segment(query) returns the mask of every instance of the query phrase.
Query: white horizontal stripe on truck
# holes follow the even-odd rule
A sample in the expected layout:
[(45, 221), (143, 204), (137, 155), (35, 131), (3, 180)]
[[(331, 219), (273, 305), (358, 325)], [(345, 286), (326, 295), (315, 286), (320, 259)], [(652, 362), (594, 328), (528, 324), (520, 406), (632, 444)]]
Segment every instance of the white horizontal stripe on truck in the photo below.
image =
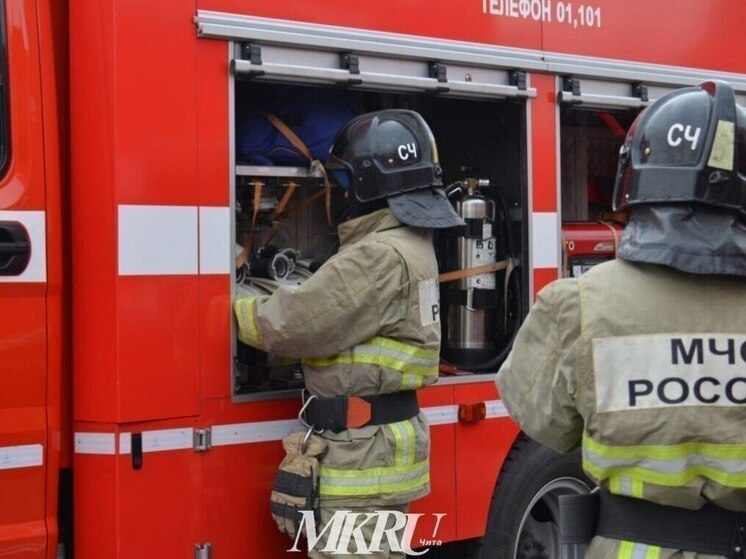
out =
[[(210, 427), (211, 443), (212, 447), (280, 441), (289, 434), (306, 430), (297, 419), (290, 419), (218, 425)], [(145, 431), (141, 432), (143, 453), (189, 449), (193, 448), (193, 444), (195, 429), (191, 428), (182, 428)], [(75, 433), (75, 453), (80, 454), (115, 454), (115, 435), (111, 433)], [(454, 424), (458, 423), (458, 405), (447, 405), (421, 408), (431, 426)], [(485, 401), (487, 411), (486, 419), (509, 417), (507, 411), (501, 400)], [(131, 453), (131, 431), (119, 434), (119, 455), (127, 455)]]

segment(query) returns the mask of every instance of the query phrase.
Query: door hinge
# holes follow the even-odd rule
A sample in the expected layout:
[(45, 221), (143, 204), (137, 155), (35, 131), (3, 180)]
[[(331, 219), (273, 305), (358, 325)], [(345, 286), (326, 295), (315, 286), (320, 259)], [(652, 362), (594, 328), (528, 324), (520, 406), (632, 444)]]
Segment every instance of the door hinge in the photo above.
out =
[(204, 543), (202, 544), (195, 544), (195, 559), (211, 559), (212, 555), (211, 550), (211, 543)]
[(211, 445), (211, 431), (208, 427), (204, 429), (195, 429), (193, 433), (193, 450), (196, 452), (204, 452), (210, 449)]

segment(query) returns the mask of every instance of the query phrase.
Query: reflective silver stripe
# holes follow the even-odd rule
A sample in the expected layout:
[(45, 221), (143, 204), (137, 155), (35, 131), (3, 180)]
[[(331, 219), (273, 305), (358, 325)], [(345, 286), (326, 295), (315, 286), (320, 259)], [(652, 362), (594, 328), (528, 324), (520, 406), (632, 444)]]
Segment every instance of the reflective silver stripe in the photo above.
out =
[(114, 433), (75, 432), (74, 437), (74, 449), (76, 454), (116, 455), (116, 441)]
[(14, 469), (21, 468), (39, 466), (43, 465), (43, 445), (39, 444), (32, 444), (30, 445), (22, 445), (16, 446), (0, 447), (0, 470)]
[[(194, 430), (191, 428), (169, 429), (146, 431), (142, 432), (142, 452), (158, 452), (175, 450), (192, 449), (193, 445)], [(127, 432), (120, 434), (119, 442), (119, 454), (125, 455), (131, 453), (131, 443), (132, 433)]]
[(583, 447), (583, 456), (585, 460), (598, 467), (607, 470), (625, 468), (640, 468), (664, 474), (680, 473), (695, 466), (705, 466), (729, 474), (746, 474), (746, 459), (721, 459), (703, 454), (694, 453), (682, 458), (666, 460), (640, 456), (635, 458), (622, 458), (602, 457)]
[(633, 485), (632, 483), (632, 479), (626, 476), (621, 476), (619, 480), (619, 494), (625, 496), (632, 496), (632, 489)]
[[(281, 441), (286, 435), (305, 430), (297, 419), (284, 419), (282, 420), (260, 421), (211, 426), (212, 440), (212, 447)], [(120, 445), (117, 453), (115, 433), (96, 433), (76, 432), (74, 439), (76, 454), (129, 454), (131, 433), (123, 433), (118, 437)], [(420, 408), (431, 427), (458, 423), (458, 405), (452, 405)], [(486, 401), (488, 412), (487, 419), (507, 417), (507, 412), (501, 412), (504, 408), (499, 400)], [(177, 437), (181, 438), (181, 432), (185, 430), (192, 431), (190, 427), (182, 429), (143, 431), (144, 441), (149, 439), (148, 433), (176, 432)], [(188, 448), (187, 444), (179, 444), (170, 448), (158, 448), (156, 444), (143, 448), (143, 452)], [(491, 414), (490, 410), (499, 410)]]
[(616, 557), (618, 559), (660, 559), (661, 553), (661, 548), (657, 546), (653, 546), (644, 544), (627, 541), (620, 541), (619, 548)]
[(403, 388), (417, 388), (423, 384), (421, 378), (412, 379), (405, 375), (416, 375), (420, 377), (436, 377), (438, 370), (439, 357), (436, 351), (401, 342), (389, 338), (377, 337), (328, 358), (313, 358), (301, 360), (306, 365), (319, 368), (348, 364), (370, 365), (390, 368), (404, 375), (403, 382)]
[(395, 349), (379, 345), (360, 344), (352, 348), (350, 351), (355, 354), (362, 355), (371, 355), (375, 356), (380, 355), (404, 361), (414, 365), (420, 365), (424, 367), (433, 367), (439, 364), (439, 358), (424, 358), (411, 355), (403, 352), (397, 351)]

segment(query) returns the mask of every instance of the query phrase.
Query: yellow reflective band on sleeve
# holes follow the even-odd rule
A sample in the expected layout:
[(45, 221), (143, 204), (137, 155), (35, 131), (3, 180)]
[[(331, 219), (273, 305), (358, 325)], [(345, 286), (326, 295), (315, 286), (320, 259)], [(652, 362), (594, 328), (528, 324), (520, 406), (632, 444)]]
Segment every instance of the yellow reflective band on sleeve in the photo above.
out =
[(255, 313), (254, 309), (256, 298), (243, 298), (235, 301), (234, 305), (234, 309), (237, 319), (239, 330), (239, 339), (244, 343), (257, 348), (262, 349), (259, 333), (256, 322)]
[(322, 466), (320, 470), (319, 492), (321, 497), (360, 497), (402, 492), (415, 490), (426, 486), (429, 482), (429, 463), (427, 459), (420, 462), (408, 465), (401, 465), (363, 469), (338, 469)]
[(402, 383), (402, 389), (413, 389), (422, 387), (428, 378), (437, 377), (439, 358), (438, 352), (382, 337), (376, 337), (356, 346), (333, 357), (323, 358), (304, 359), (303, 363), (315, 367), (323, 368), (343, 364), (362, 364), (375, 365), (392, 369), (403, 374)]
[(675, 445), (658, 445), (612, 446), (599, 443), (584, 432), (583, 441), (583, 467), (591, 475), (599, 480), (611, 480), (616, 477), (626, 477), (640, 484), (649, 483), (670, 487), (678, 487), (686, 485), (698, 477), (709, 479), (726, 487), (737, 488), (746, 488), (746, 445), (704, 443), (692, 442)]

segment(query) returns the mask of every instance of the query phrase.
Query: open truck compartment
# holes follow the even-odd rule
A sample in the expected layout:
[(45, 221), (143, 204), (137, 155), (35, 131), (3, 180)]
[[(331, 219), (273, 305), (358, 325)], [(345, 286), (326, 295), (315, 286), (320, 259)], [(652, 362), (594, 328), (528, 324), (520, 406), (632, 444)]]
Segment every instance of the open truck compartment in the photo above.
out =
[[(441, 284), (441, 322), (443, 329), (443, 371), (494, 372), (506, 355), (513, 334), (523, 315), (527, 276), (522, 261), (526, 243), (526, 197), (525, 108), (523, 100), (446, 97), (433, 93), (425, 94), (344, 87), (316, 87), (289, 82), (258, 81), (249, 77), (234, 80), (235, 185), (234, 202), (236, 254), (249, 251), (247, 262), (237, 273), (233, 297), (267, 294), (280, 285), (298, 285), (338, 250), (336, 227), (345, 217), (344, 192), (328, 173), (331, 224), (327, 216), (324, 171), (300, 155), (281, 153), (276, 158), (257, 153), (256, 147), (277, 130), (267, 119), (267, 112), (279, 112), (288, 126), (316, 142), (317, 136), (306, 127), (317, 116), (308, 113), (318, 107), (343, 123), (350, 115), (391, 108), (409, 109), (419, 112), (429, 124), (435, 136), (444, 173), (443, 182), (452, 201), (473, 228), (471, 232), (447, 230), (433, 235), (441, 273), (482, 265), (486, 260), (506, 262), (502, 270)], [(255, 350), (235, 340), (234, 394), (255, 394), (303, 387), (300, 363)], [(473, 302), (474, 289), (490, 289), (490, 303)], [(483, 208), (472, 216), (474, 206)]]
[(562, 221), (561, 242), (562, 247), (561, 274), (565, 277), (577, 277), (594, 266), (615, 257), (620, 235), (627, 218), (626, 214), (614, 212), (612, 203), (619, 151), (624, 141), (626, 133), (639, 111), (635, 109), (622, 110), (608, 107), (587, 107), (570, 104), (560, 107), (560, 163), (561, 217)]

